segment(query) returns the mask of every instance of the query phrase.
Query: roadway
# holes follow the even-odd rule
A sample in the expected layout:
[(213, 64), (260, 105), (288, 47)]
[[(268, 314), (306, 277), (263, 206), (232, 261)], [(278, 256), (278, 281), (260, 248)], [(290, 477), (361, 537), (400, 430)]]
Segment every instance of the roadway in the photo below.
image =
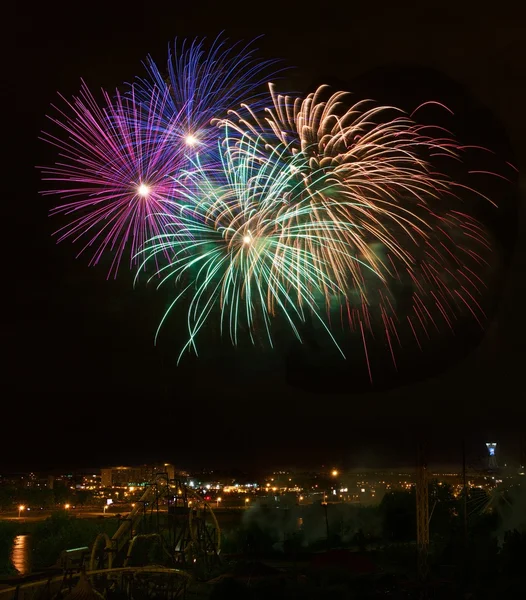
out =
[[(50, 509), (34, 509), (30, 511), (24, 510), (20, 514), (18, 510), (0, 512), (0, 521), (11, 521), (23, 523), (37, 522), (47, 519), (61, 509), (48, 510)], [(98, 508), (74, 509), (68, 509), (68, 514), (73, 517), (86, 519), (103, 518), (113, 518), (118, 515), (127, 515), (131, 509), (129, 506), (123, 506), (120, 511), (112, 507), (112, 510), (102, 511)], [(215, 503), (209, 503), (214, 512), (219, 513), (243, 510), (249, 508), (249, 505), (231, 506), (215, 506)], [(163, 506), (159, 507), (159, 512), (167, 512), (167, 507)]]
[[(25, 511), (19, 516), (18, 511), (10, 511), (0, 512), (0, 521), (31, 522), (39, 521), (47, 519), (53, 514), (57, 512), (56, 510), (34, 510), (30, 512)], [(77, 509), (68, 511), (71, 515), (80, 518), (95, 518), (114, 517), (119, 513), (115, 512), (105, 512), (93, 510), (80, 510)]]

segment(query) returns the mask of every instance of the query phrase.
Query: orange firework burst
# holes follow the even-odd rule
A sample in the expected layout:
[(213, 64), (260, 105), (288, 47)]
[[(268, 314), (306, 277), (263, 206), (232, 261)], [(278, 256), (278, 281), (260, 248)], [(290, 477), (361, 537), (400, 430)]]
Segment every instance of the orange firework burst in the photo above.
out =
[[(434, 159), (444, 156), (458, 160), (463, 150), (449, 132), (437, 127), (423, 126), (395, 107), (376, 106), (369, 100), (349, 105), (347, 93), (337, 92), (327, 97), (328, 87), (323, 85), (304, 99), (276, 94), (274, 87), (270, 85), (271, 106), (261, 115), (248, 107), (249, 118), (231, 110), (228, 118), (216, 123), (225, 128), (230, 145), (240, 133), (252, 139), (250, 150), (264, 162), (269, 152), (286, 149), (294, 160), (291, 178), (296, 178), (295, 197), (308, 198), (312, 209), (293, 216), (289, 231), (297, 231), (298, 218), (306, 229), (313, 218), (312, 227), (323, 226), (324, 245), (312, 245), (311, 238), (298, 237), (294, 242), (330, 269), (330, 280), (346, 293), (336, 299), (333, 285), (324, 288), (329, 313), (337, 307), (352, 329), (362, 336), (367, 357), (367, 336), (377, 336), (379, 329), (396, 366), (396, 346), (401, 345), (401, 321), (420, 348), (431, 331), (445, 324), (449, 329), (466, 312), (481, 324), (485, 312), (479, 298), (485, 271), (491, 268), (490, 247), (484, 228), (472, 217), (460, 211), (456, 194), (457, 184), (433, 167)], [(395, 289), (409, 290), (403, 316), (398, 310)], [(239, 145), (239, 152), (246, 151), (247, 144)]]

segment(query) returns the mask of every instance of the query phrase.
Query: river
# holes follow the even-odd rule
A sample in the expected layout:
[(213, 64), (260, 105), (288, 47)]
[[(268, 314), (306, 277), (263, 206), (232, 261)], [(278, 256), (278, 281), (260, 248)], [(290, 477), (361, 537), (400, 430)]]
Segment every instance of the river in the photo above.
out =
[(28, 575), (31, 571), (31, 536), (27, 534), (19, 535), (14, 538), (11, 556), (12, 563), (19, 573), (21, 575)]

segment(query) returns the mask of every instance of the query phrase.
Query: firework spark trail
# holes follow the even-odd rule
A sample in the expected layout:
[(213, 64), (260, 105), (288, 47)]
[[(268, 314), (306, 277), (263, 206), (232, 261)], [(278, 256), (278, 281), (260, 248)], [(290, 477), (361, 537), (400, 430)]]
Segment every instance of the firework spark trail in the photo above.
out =
[[(174, 193), (173, 175), (178, 169), (178, 157), (168, 135), (160, 135), (155, 131), (158, 109), (166, 103), (167, 97), (155, 92), (150, 99), (150, 111), (140, 105), (133, 94), (125, 98), (119, 94), (113, 100), (103, 91), (104, 106), (100, 107), (87, 86), (83, 83), (78, 97), (69, 102), (63, 98), (66, 105), (65, 110), (58, 109), (59, 116), (49, 118), (67, 134), (66, 141), (45, 132), (41, 138), (59, 148), (60, 158), (53, 167), (41, 167), (44, 180), (54, 182), (54, 189), (42, 192), (46, 195), (57, 195), (68, 201), (52, 209), (51, 214), (75, 215), (72, 220), (56, 232), (60, 241), (70, 238), (74, 241), (86, 240), (78, 255), (94, 247), (90, 264), (97, 264), (106, 251), (114, 255), (107, 276), (116, 276), (125, 252), (129, 246), (130, 266), (134, 262), (133, 257), (149, 238), (163, 232), (166, 224), (165, 214), (172, 212)], [(144, 128), (145, 121), (150, 123), (150, 127)]]

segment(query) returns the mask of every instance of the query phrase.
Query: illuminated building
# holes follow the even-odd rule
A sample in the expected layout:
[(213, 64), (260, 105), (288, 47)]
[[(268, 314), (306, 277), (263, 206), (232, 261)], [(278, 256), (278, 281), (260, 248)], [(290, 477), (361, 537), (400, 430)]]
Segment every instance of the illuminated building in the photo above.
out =
[(107, 488), (114, 486), (121, 487), (132, 485), (139, 485), (151, 482), (157, 474), (163, 473), (167, 473), (169, 479), (175, 479), (175, 468), (172, 464), (164, 463), (166, 464), (154, 465), (128, 466), (120, 466), (101, 469), (101, 483), (102, 487)]
[(486, 444), (488, 451), (489, 456), (488, 457), (488, 468), (490, 469), (494, 469), (498, 467), (496, 453), (497, 445), (498, 444), (494, 442), (488, 443), (490, 442), (486, 443)]

